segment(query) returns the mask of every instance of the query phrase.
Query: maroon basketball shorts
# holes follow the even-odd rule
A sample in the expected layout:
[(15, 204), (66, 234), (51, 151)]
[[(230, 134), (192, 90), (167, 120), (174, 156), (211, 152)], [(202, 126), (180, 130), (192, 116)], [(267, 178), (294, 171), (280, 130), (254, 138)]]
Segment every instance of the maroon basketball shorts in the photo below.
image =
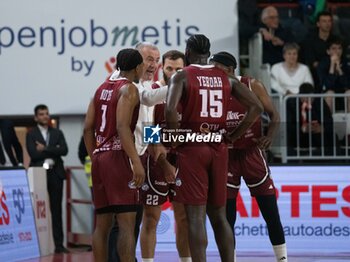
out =
[(130, 161), (127, 155), (124, 151), (120, 150), (116, 151), (112, 150), (110, 151), (106, 151), (95, 154), (92, 159), (92, 169), (93, 193), (94, 203), (96, 210), (110, 206), (125, 205), (135, 205), (139, 204), (138, 190), (129, 187), (129, 182), (133, 179), (133, 174)]
[(275, 187), (273, 181), (271, 177), (269, 168), (266, 162), (263, 152), (257, 147), (252, 147), (245, 149), (229, 149), (228, 171), (227, 194), (227, 198), (230, 199), (236, 198), (240, 187), (242, 176), (252, 196), (267, 195), (271, 195), (275, 194)]
[(211, 145), (207, 143), (201, 144), (187, 144), (177, 148), (177, 154), (178, 180), (181, 185), (176, 187), (174, 201), (185, 204), (192, 205), (204, 205), (209, 204), (220, 207), (226, 205), (226, 193), (228, 158), (227, 144)]
[[(173, 195), (176, 184), (168, 184), (165, 179), (163, 171), (156, 163), (150, 155), (148, 155), (145, 168), (146, 172), (145, 184), (141, 188), (141, 200), (144, 205), (151, 206), (156, 206), (164, 204), (167, 200), (168, 196), (171, 201)], [(170, 159), (174, 159), (176, 157), (174, 153), (168, 153), (167, 156), (168, 161), (171, 163)]]

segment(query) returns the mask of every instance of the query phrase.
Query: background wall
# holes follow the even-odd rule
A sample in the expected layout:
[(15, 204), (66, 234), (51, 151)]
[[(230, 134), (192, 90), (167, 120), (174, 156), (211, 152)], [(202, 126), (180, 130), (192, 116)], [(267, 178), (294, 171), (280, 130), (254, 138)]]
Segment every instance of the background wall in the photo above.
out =
[(237, 13), (236, 0), (224, 0), (220, 1), (200, 0), (187, 1), (181, 0), (176, 2), (160, 0), (130, 0), (123, 3), (111, 0), (93, 1), (77, 0), (73, 1), (65, 0), (58, 1), (24, 0), (13, 1), (3, 0), (0, 4), (0, 87), (1, 91), (0, 102), (0, 115), (31, 115), (34, 105), (45, 102), (49, 106), (51, 114), (61, 115), (84, 114), (89, 101), (98, 85), (106, 78), (113, 69), (115, 55), (120, 49), (133, 46), (140, 41), (148, 41), (158, 45), (161, 53), (173, 49), (184, 51), (187, 38), (192, 34), (203, 33), (211, 39), (213, 52), (226, 50), (238, 56)]

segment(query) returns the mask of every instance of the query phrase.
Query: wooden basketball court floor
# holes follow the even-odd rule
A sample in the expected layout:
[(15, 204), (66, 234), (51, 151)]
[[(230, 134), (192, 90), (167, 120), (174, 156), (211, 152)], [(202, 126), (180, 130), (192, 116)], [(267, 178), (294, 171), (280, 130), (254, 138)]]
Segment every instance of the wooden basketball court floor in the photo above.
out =
[[(59, 254), (33, 259), (23, 260), (23, 262), (94, 262), (92, 252), (80, 251), (70, 249), (72, 253), (63, 255)], [(301, 256), (303, 255), (293, 256), (289, 255), (288, 262), (339, 262), (350, 261), (350, 253), (339, 256)], [(275, 262), (276, 260), (273, 256), (269, 256), (258, 254), (238, 254), (237, 258), (237, 262)], [(178, 256), (176, 252), (157, 252), (155, 258), (155, 262), (178, 262)], [(220, 258), (218, 253), (214, 252), (207, 252), (207, 262), (220, 262)], [(138, 261), (141, 262), (139, 251), (137, 254)]]

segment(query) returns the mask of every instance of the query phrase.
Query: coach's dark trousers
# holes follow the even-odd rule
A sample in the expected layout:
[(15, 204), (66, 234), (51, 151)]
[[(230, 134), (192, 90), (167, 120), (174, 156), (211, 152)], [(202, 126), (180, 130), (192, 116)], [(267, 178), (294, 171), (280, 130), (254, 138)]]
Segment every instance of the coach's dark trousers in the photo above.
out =
[(63, 188), (63, 179), (56, 174), (52, 168), (47, 171), (47, 188), (49, 196), (50, 207), (52, 219), (52, 228), (54, 241), (56, 250), (63, 247), (63, 234), (62, 211)]

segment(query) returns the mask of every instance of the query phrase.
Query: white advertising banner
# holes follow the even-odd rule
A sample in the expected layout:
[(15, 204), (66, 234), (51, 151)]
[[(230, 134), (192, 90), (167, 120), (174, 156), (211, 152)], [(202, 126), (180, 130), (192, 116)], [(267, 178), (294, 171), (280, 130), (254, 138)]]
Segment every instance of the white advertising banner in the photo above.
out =
[(49, 0), (45, 1), (37, 0), (2, 0), (0, 4), (0, 115), (32, 115), (35, 104), (46, 103), (50, 108), (51, 114), (81, 114), (86, 112), (87, 106), (95, 90), (113, 69), (117, 52), (122, 48), (133, 47), (140, 41), (152, 42), (159, 47), (161, 54), (171, 49), (184, 51), (187, 39), (191, 34), (201, 33), (206, 35), (212, 42), (212, 53), (225, 50), (238, 56), (238, 33), (237, 0), (223, 0), (219, 1), (203, 0), (179, 0), (175, 2), (160, 0), (131, 0), (123, 2), (110, 0), (93, 1), (79, 0)]
[[(341, 254), (350, 252), (350, 166), (272, 166), (271, 170), (273, 179), (278, 192), (278, 203), (281, 219), (284, 229), (289, 254)], [(243, 182), (237, 202), (237, 219), (235, 227), (237, 252), (242, 253), (252, 252), (257, 253), (273, 253), (269, 239), (266, 225), (259, 211), (255, 200), (253, 201), (247, 188)], [(166, 205), (162, 214), (157, 236), (157, 250), (170, 251), (176, 250), (174, 231), (175, 225), (172, 211), (170, 206)], [(207, 224), (208, 234), (208, 252), (217, 250), (212, 230), (208, 220)]]
[(0, 170), (0, 257), (2, 261), (15, 261), (38, 257), (40, 256), (37, 236), (32, 205), (28, 184), (26, 173), (25, 169), (17, 169)]
[(55, 247), (53, 239), (52, 226), (49, 198), (47, 188), (47, 183), (46, 170), (41, 167), (30, 167), (27, 174), (28, 176), (30, 191), (32, 195), (32, 201), (34, 208), (35, 220), (39, 242), (40, 252), (41, 256), (46, 256), (53, 253)]

